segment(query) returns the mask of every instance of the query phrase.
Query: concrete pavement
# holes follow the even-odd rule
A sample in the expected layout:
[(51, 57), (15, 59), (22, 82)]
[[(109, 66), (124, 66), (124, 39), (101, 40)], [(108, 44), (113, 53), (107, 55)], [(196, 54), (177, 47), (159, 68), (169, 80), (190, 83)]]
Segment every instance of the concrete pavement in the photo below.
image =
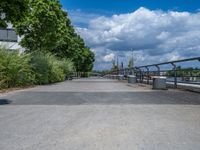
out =
[(37, 149), (48, 150), (105, 150), (158, 150), (200, 150), (200, 94), (184, 91), (153, 91), (149, 86), (139, 85), (132, 85), (122, 82), (103, 79), (78, 79), (73, 81), (68, 81), (52, 85), (35, 87), (30, 89), (4, 94), (0, 96), (0, 120), (0, 149), (5, 150), (33, 150)]

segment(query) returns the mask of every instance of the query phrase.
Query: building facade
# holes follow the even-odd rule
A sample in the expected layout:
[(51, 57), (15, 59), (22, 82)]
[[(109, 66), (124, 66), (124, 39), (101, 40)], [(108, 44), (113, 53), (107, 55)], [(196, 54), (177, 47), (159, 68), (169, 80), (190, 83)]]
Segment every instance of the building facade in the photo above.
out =
[(20, 39), (19, 36), (18, 37), (16, 33), (12, 28), (8, 28), (6, 29), (0, 29), (0, 46), (3, 47), (4, 47), (8, 49), (15, 50), (19, 49), (17, 50), (23, 51), (23, 49), (19, 44)]

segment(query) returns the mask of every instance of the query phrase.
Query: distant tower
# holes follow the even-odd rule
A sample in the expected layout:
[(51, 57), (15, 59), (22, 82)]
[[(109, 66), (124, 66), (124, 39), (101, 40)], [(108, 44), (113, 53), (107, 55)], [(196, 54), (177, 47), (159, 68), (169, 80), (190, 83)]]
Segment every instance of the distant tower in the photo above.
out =
[(123, 62), (121, 62), (121, 69), (123, 69)]

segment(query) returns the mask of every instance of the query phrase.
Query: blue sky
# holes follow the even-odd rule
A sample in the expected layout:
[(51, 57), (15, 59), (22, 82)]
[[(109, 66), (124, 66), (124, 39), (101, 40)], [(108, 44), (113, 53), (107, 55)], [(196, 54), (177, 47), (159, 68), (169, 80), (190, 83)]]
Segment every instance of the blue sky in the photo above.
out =
[(64, 8), (68, 10), (80, 9), (84, 11), (91, 12), (98, 12), (104, 14), (104, 12), (108, 12), (117, 14), (130, 12), (135, 10), (142, 6), (150, 9), (156, 9), (169, 10), (184, 11), (188, 11), (193, 12), (199, 9), (200, 0), (61, 0), (61, 4), (62, 3)]
[(94, 69), (100, 70), (105, 69), (109, 69), (111, 66), (111, 61), (118, 55), (124, 56), (119, 59), (126, 65), (130, 56), (132, 55), (132, 51), (134, 51), (135, 63), (137, 65), (149, 64), (172, 60), (180, 59), (197, 56), (200, 56), (200, 0), (97, 0), (61, 0), (63, 7), (69, 14), (71, 20), (77, 31), (85, 41), (86, 43), (96, 55), (96, 60)]
[(170, 11), (168, 10), (175, 11), (180, 11), (178, 12), (184, 11), (191, 12), (195, 12), (199, 11), (199, 8), (200, 0), (97, 0), (99, 1), (91, 0), (61, 0), (64, 9), (68, 11), (75, 26), (79, 26), (82, 27), (87, 26), (87, 23), (76, 20), (78, 19), (73, 19), (77, 12), (77, 11), (81, 12), (85, 14), (91, 14), (84, 17), (88, 17), (87, 18), (92, 16), (96, 17), (101, 15), (104, 16), (111, 16), (114, 14), (120, 14), (129, 13), (134, 11), (141, 7), (143, 7), (147, 8), (151, 10), (158, 10), (160, 9), (164, 11)]

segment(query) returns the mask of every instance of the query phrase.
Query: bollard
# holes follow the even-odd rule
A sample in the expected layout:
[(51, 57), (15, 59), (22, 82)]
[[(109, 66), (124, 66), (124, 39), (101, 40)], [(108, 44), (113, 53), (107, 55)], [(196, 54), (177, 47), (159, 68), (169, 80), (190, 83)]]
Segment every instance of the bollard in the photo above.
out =
[(132, 75), (128, 75), (128, 83), (136, 83), (136, 76)]
[(160, 90), (158, 89), (162, 90), (166, 90), (167, 89), (166, 78), (167, 77), (162, 77), (157, 76), (153, 77), (153, 89), (157, 89)]

